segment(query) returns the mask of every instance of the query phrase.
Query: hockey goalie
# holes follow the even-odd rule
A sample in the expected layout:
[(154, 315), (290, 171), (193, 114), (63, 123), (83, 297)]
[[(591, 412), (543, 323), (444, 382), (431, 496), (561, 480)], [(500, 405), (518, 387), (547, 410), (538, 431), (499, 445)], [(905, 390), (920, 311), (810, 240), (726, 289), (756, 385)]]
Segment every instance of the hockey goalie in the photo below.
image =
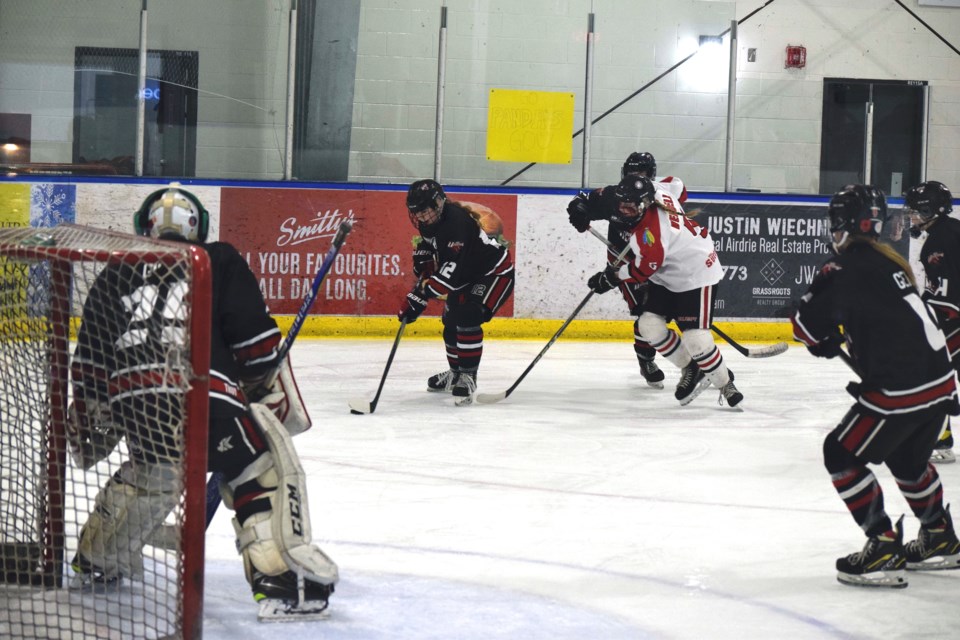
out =
[[(311, 426), (287, 361), (278, 362), (279, 329), (269, 314), (254, 274), (234, 247), (223, 242), (206, 242), (209, 215), (195, 195), (173, 184), (149, 195), (133, 218), (136, 232), (142, 236), (200, 244), (209, 254), (212, 271), (212, 313), (208, 469), (224, 478), (219, 487), (225, 504), (234, 511), (233, 525), (246, 576), (263, 620), (322, 618), (339, 577), (337, 565), (312, 542), (305, 476), (290, 436)], [(73, 565), (75, 584), (112, 581), (143, 575), (143, 545), (162, 546), (166, 518), (179, 500), (180, 447), (177, 439), (183, 416), (182, 395), (171, 392), (182, 373), (163, 354), (182, 345), (184, 333), (182, 304), (189, 284), (176, 269), (109, 264), (98, 277), (85, 303), (71, 369), (73, 393), (67, 434), (75, 462), (86, 469), (110, 454), (120, 440), (125, 438), (130, 456), (101, 489), (81, 533)], [(250, 402), (252, 391), (260, 401)]]

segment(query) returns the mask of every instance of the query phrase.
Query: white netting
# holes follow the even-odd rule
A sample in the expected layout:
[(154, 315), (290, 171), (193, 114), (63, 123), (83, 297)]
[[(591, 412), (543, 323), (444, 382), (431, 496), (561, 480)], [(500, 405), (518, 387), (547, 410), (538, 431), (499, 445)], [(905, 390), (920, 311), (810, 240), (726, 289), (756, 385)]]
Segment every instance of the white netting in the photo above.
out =
[[(191, 247), (67, 225), (51, 229), (0, 229), (0, 554), (4, 570), (0, 584), (0, 637), (37, 638), (158, 638), (184, 636), (184, 589), (191, 590), (189, 598), (202, 598), (185, 572), (198, 565), (195, 558), (186, 563), (183, 539), (187, 490), (203, 495), (202, 473), (198, 487), (187, 487), (186, 462), (192, 454), (185, 436), (191, 417), (188, 393), (196, 373), (191, 364), (193, 296), (210, 294), (195, 290)], [(88, 522), (99, 492), (125, 467), (124, 474), (97, 517), (108, 532), (115, 521), (131, 525), (89, 548), (90, 558), (77, 557), (81, 528)], [(102, 571), (123, 576), (119, 581), (91, 582)], [(80, 468), (71, 448), (86, 454), (89, 469)], [(190, 428), (191, 437), (206, 439), (205, 424)], [(80, 581), (74, 565), (94, 571)], [(70, 404), (82, 420), (67, 420)]]

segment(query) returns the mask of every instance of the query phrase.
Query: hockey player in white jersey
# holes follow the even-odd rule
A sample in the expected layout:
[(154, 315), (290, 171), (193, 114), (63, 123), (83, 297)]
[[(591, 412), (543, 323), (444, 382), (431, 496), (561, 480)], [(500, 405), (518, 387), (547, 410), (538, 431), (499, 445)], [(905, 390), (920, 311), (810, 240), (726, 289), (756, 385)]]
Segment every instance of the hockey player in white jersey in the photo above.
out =
[[(684, 214), (682, 204), (668, 191), (669, 184), (657, 188), (654, 182), (643, 176), (627, 176), (614, 188), (613, 196), (617, 199), (621, 219), (634, 221), (629, 241), (633, 255), (632, 262), (618, 267), (608, 267), (590, 278), (587, 285), (596, 292), (603, 293), (626, 282), (650, 282), (647, 300), (636, 322), (639, 334), (663, 356), (682, 370), (674, 395), (681, 405), (686, 405), (711, 383), (720, 390), (722, 400), (734, 408), (744, 399), (734, 384), (734, 376), (727, 368), (711, 333), (715, 292), (723, 272), (709, 231)], [(671, 319), (675, 322), (683, 337), (666, 326)]]
[[(612, 261), (627, 245), (637, 220), (636, 218), (626, 218), (620, 215), (618, 202), (614, 194), (617, 185), (612, 185), (579, 194), (568, 204), (567, 211), (571, 225), (582, 233), (590, 229), (592, 221), (607, 221), (608, 260)], [(654, 156), (648, 152), (633, 152), (625, 160), (621, 169), (621, 179), (631, 176), (641, 176), (649, 178), (653, 183), (655, 188), (682, 205), (687, 196), (682, 180), (672, 176), (657, 178), (657, 165)], [(654, 361), (656, 351), (642, 337), (635, 321), (634, 326), (634, 349), (643, 376), (649, 386), (663, 389), (664, 374)], [(643, 311), (648, 289), (648, 282), (624, 282), (618, 287), (632, 316), (639, 317)]]

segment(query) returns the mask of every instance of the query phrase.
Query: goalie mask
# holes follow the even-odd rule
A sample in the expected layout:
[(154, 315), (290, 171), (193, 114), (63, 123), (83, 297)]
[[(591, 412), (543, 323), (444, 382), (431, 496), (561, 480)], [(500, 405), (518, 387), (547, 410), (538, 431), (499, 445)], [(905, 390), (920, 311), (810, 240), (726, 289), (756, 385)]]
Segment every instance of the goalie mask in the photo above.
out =
[(146, 198), (134, 217), (134, 229), (138, 235), (167, 240), (185, 240), (191, 242), (204, 243), (207, 237), (209, 224), (209, 214), (195, 195), (179, 187), (176, 183), (169, 187), (154, 192)]
[(939, 216), (947, 216), (952, 210), (952, 195), (948, 188), (942, 183), (937, 181), (928, 181), (915, 186), (906, 193), (904, 204), (904, 214), (910, 218), (910, 235), (917, 239), (932, 223)]
[(411, 222), (419, 229), (431, 227), (439, 223), (442, 217), (443, 208), (446, 200), (446, 196), (440, 184), (430, 178), (413, 182), (409, 187), (406, 199), (406, 204)]
[(621, 180), (615, 189), (614, 194), (618, 207), (617, 213), (610, 216), (609, 220), (632, 227), (636, 225), (640, 220), (644, 211), (655, 202), (655, 188), (651, 180), (642, 176), (627, 176)]
[(847, 185), (831, 198), (828, 208), (830, 240), (835, 251), (839, 253), (848, 243), (850, 239), (855, 237), (874, 239), (879, 238), (888, 212), (885, 196), (878, 188), (868, 185)]
[(644, 175), (651, 180), (656, 177), (657, 166), (654, 156), (648, 152), (633, 152), (627, 158), (623, 164), (621, 170), (621, 179), (631, 175)]

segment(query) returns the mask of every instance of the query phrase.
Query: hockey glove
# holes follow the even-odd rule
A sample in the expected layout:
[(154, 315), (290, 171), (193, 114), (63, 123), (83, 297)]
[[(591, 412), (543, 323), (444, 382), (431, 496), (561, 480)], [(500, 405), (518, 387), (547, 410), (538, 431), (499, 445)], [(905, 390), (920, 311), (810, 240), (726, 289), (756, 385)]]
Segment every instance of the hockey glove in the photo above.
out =
[(581, 193), (568, 204), (567, 210), (570, 224), (580, 233), (586, 232), (590, 227), (591, 220), (587, 211), (587, 194)]
[(413, 324), (426, 308), (428, 300), (417, 288), (406, 295), (405, 303), (398, 313), (398, 319)]
[(596, 293), (601, 294), (605, 293), (616, 287), (620, 284), (620, 279), (617, 275), (616, 271), (612, 268), (608, 268), (593, 275), (588, 281), (588, 287)]
[(815, 344), (807, 347), (809, 352), (816, 357), (828, 358), (836, 358), (840, 353), (841, 347), (844, 343), (844, 338), (838, 333), (834, 333), (825, 337)]
[(421, 241), (414, 250), (413, 255), (413, 268), (414, 274), (418, 279), (427, 279), (437, 271), (437, 264), (433, 250), (426, 242)]

